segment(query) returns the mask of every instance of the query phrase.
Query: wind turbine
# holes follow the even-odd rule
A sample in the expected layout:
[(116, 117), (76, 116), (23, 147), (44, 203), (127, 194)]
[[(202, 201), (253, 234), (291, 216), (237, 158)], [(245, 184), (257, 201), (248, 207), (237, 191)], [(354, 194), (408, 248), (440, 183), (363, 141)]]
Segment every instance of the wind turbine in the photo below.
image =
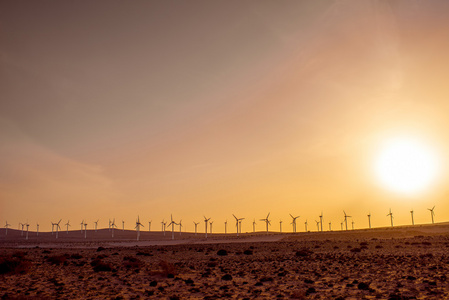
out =
[(182, 219), (181, 219), (178, 225), (179, 225), (179, 230), (180, 236), (182, 232), (181, 228), (182, 230)]
[(352, 230), (354, 230), (354, 223), (355, 223), (353, 219), (352, 221)]
[(8, 224), (7, 220), (6, 223), (4, 227), (6, 228), (5, 236), (6, 234), (7, 236), (8, 228), (9, 227), (12, 225)]
[(434, 211), (435, 206), (431, 209), (428, 208), (428, 210), (429, 210), (431, 214), (432, 224), (434, 224), (434, 214), (435, 216)]
[(87, 237), (87, 225), (89, 224), (85, 223), (84, 224), (84, 230), (85, 240)]
[(323, 218), (323, 214), (322, 211), (320, 217), (319, 215), (320, 220), (320, 223), (321, 231), (323, 231), (323, 226), (322, 222)]
[(413, 216), (414, 212), (413, 209), (409, 212), (411, 213), (412, 225), (414, 225), (414, 214)]
[(51, 222), (52, 224), (52, 236), (54, 231), (54, 226), (56, 226), (56, 223)]
[(83, 232), (84, 220), (82, 220), (81, 224), (80, 222), (81, 230), (81, 234)]
[(292, 223), (291, 223), (293, 228), (293, 232), (296, 233), (296, 219), (300, 217), (301, 216), (298, 216), (294, 217), (293, 215), (289, 214), (290, 215), (292, 219)]
[(174, 240), (174, 225), (176, 225), (178, 224), (174, 222), (171, 214), (171, 222), (167, 225), (170, 226), (171, 224), (172, 228), (172, 240)]
[(68, 227), (71, 226), (69, 222), (70, 222), (69, 219), (68, 222), (64, 225), (66, 225), (66, 234), (68, 234)]
[(99, 220), (98, 218), (97, 221), (93, 222), (95, 223), (95, 232), (97, 232), (97, 227)]
[(162, 231), (165, 237), (166, 234), (165, 231), (166, 221), (165, 223), (164, 218), (161, 223), (162, 227)]
[(390, 216), (391, 224), (392, 228), (393, 226), (393, 215), (391, 211), (391, 209), (390, 207), (389, 214), (386, 215), (389, 216)]
[(36, 232), (38, 237), (39, 231), (39, 223), (35, 224), (37, 225), (37, 231)]
[(256, 222), (254, 218), (253, 223), (253, 233), (255, 233), (255, 228)]
[(305, 232), (307, 232), (307, 227), (308, 223), (306, 219), (305, 224)]
[(342, 221), (341, 224), (341, 230), (343, 230), (343, 225), (344, 221)]
[(225, 226), (225, 234), (227, 234), (227, 220), (224, 222)]
[(110, 232), (111, 230), (111, 225), (112, 223), (110, 219), (109, 220), (108, 228)]
[(150, 224), (148, 224), (149, 226), (148, 230), (150, 233), (151, 229), (150, 231), (151, 227), (152, 220), (151, 219), (148, 223)]
[(238, 225), (239, 223), (239, 233), (241, 233), (242, 224), (242, 220), (245, 218), (240, 218), (239, 221)]
[(204, 215), (205, 229), (205, 237), (207, 240), (207, 229), (208, 223), (211, 218), (207, 219)]
[(268, 229), (270, 224), (271, 226), (271, 223), (269, 219), (268, 220), (270, 213), (268, 213), (267, 217), (264, 219), (260, 219), (260, 221), (262, 221), (266, 222), (266, 231), (268, 235)]
[(23, 236), (23, 233), (25, 224), (23, 223), (19, 223), (19, 226), (20, 224), (22, 229), (21, 230), (21, 236)]
[(239, 225), (240, 219), (238, 218), (233, 214), (232, 214), (236, 221), (236, 226), (237, 236), (239, 236)]
[(136, 226), (135, 228), (137, 231), (137, 241), (139, 241), (140, 237), (140, 226), (144, 227), (144, 225), (140, 223), (140, 220), (139, 215), (136, 222)]
[(317, 230), (319, 233), (320, 229), (320, 222), (316, 220), (315, 221), (317, 226)]
[(199, 223), (200, 222), (197, 223), (193, 221), (195, 228), (195, 237), (197, 234), (197, 226)]
[(371, 222), (370, 217), (371, 219), (371, 214), (370, 213), (367, 215), (369, 223), (369, 227), (371, 230)]
[(280, 233), (282, 233), (282, 220), (280, 220)]
[(60, 222), (55, 223), (56, 231), (56, 238), (58, 238), (58, 234), (60, 227), (60, 225), (59, 225), (62, 220), (61, 218), (59, 221)]
[(122, 231), (124, 231), (124, 226), (125, 222), (126, 221), (122, 220)]
[(348, 218), (352, 217), (348, 215), (345, 213), (345, 211), (343, 211), (344, 213), (344, 217), (345, 229), (348, 230), (347, 223), (347, 218)]
[(212, 226), (214, 221), (210, 221), (212, 222), (209, 222), (210, 228), (210, 233), (212, 236)]
[(28, 234), (30, 224), (29, 226), (28, 222), (25, 224), (26, 228), (26, 240), (28, 240)]
[(329, 231), (332, 231), (331, 224), (331, 222), (329, 222)]
[(112, 233), (112, 237), (114, 237), (114, 228), (118, 228), (117, 227), (115, 223), (115, 219), (114, 217), (113, 221), (112, 221), (110, 226), (111, 226)]

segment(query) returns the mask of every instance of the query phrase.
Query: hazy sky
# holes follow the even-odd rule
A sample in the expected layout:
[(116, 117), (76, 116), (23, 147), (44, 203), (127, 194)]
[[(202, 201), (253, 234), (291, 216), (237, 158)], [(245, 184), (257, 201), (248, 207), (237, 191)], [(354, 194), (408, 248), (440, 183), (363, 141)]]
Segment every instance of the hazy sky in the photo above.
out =
[[(129, 229), (138, 214), (143, 221), (153, 220), (154, 228), (159, 229), (161, 220), (173, 214), (176, 220), (182, 219), (188, 230), (205, 215), (215, 220), (214, 230), (223, 231), (223, 221), (232, 219), (232, 213), (246, 218), (242, 231), (250, 231), (252, 218), (260, 219), (271, 211), (273, 230), (278, 229), (280, 218), (289, 231), (289, 213), (302, 215), (297, 224), (312, 223), (323, 210), (325, 224), (331, 221), (338, 229), (343, 218), (343, 209), (353, 216), (357, 227), (367, 227), (367, 214), (371, 211), (373, 226), (389, 225), (386, 215), (391, 206), (397, 224), (410, 224), (410, 209), (414, 208), (416, 222), (430, 222), (430, 215), (426, 208), (436, 205), (436, 221), (449, 220), (447, 157), (449, 150), (449, 1), (302, 1), (0, 1), (0, 222), (8, 221), (16, 229), (19, 222), (39, 223), (47, 231), (51, 222), (63, 218), (77, 225), (83, 218), (90, 224), (99, 217), (101, 226), (107, 226), (108, 218), (124, 219)], [(373, 172), (373, 164), (382, 141), (390, 137), (404, 134), (418, 137), (433, 147), (441, 156), (442, 173), (438, 181), (424, 193), (406, 197), (390, 192), (380, 185)]]

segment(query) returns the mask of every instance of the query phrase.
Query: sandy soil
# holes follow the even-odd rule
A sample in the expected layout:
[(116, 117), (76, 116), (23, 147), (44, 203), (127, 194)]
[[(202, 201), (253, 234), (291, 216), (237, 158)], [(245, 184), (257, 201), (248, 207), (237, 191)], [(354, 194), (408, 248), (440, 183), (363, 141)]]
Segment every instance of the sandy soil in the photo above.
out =
[(133, 241), (136, 232), (123, 232), (112, 239), (107, 229), (96, 234), (88, 231), (88, 240), (79, 232), (60, 233), (58, 240), (49, 233), (40, 235), (39, 239), (31, 237), (26, 241), (19, 231), (8, 230), (8, 237), (0, 230), (0, 297), (6, 299), (138, 299), (143, 298), (166, 299), (217, 299), (222, 298), (251, 299), (449, 299), (449, 282), (447, 276), (449, 269), (449, 224), (390, 228), (366, 230), (287, 234), (244, 234), (238, 238), (234, 236), (214, 235), (208, 239), (190, 234), (184, 234), (171, 242), (171, 236), (163, 236), (160, 232), (141, 234), (142, 241)]

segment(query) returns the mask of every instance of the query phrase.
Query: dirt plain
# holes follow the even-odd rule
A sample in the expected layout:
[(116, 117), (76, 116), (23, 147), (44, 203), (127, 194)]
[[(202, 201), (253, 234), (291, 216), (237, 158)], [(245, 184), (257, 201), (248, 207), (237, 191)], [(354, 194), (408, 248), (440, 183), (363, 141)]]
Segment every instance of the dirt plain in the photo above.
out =
[(443, 224), (347, 231), (270, 234), (263, 233), (235, 235), (216, 234), (208, 237), (185, 233), (171, 241), (171, 234), (164, 235), (160, 232), (142, 233), (140, 242), (135, 240), (135, 231), (117, 231), (113, 239), (108, 229), (87, 232), (88, 239), (79, 231), (60, 232), (58, 240), (50, 233), (30, 233), (27, 241), (19, 230), (0, 231), (0, 299), (219, 299), (223, 298), (240, 299), (449, 299), (449, 224)]

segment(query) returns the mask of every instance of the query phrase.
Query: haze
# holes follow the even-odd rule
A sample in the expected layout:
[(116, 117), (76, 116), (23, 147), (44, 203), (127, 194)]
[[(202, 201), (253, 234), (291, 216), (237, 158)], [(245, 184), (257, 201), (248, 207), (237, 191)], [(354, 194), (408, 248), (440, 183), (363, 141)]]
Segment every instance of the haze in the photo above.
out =
[(442, 176), (424, 193), (404, 196), (386, 191), (375, 179), (373, 162), (382, 141), (396, 135), (406, 134), (419, 137), (438, 151), (443, 158), (448, 155), (449, 68), (449, 3), (445, 1), (233, 1), (94, 1), (0, 1), (0, 222), (7, 220), (16, 229), (18, 222), (40, 223), (42, 230), (50, 230), (50, 220), (69, 219), (76, 224), (83, 219), (92, 225), (97, 218), (105, 228), (108, 218), (124, 219), (130, 229), (138, 215), (143, 223), (153, 219), (154, 228), (171, 213), (192, 231), (194, 221), (200, 221), (206, 215), (214, 220), (214, 231), (224, 231), (224, 220), (232, 221), (232, 213), (245, 218), (242, 231), (252, 231), (251, 219), (262, 219), (270, 211), (274, 231), (282, 218), (284, 230), (292, 230), (288, 214), (299, 215), (297, 231), (303, 231), (306, 218), (311, 225), (323, 210), (325, 224), (331, 221), (339, 230), (344, 210), (353, 217), (357, 228), (368, 227), (366, 215), (371, 212), (373, 226), (388, 226), (390, 221), (386, 215), (391, 207), (397, 225), (410, 223), (410, 208), (415, 210), (415, 223), (430, 223), (428, 209), (436, 205), (436, 222), (448, 220), (446, 161), (442, 160)]

